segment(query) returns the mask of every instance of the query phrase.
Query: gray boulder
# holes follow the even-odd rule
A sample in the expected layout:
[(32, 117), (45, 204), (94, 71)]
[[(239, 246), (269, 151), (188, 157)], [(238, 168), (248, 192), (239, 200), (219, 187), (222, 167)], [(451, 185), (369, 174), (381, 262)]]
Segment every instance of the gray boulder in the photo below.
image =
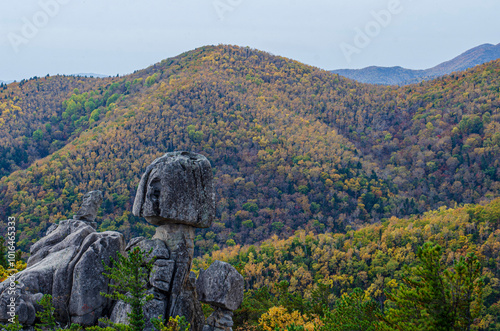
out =
[(93, 222), (96, 218), (98, 210), (103, 200), (103, 195), (101, 191), (92, 191), (85, 194), (83, 198), (83, 202), (80, 209), (77, 213), (72, 219), (85, 221), (89, 222)]
[(244, 280), (241, 274), (233, 267), (227, 263), (219, 261), (215, 261), (206, 271), (201, 272), (196, 282), (196, 289), (199, 301), (224, 309), (234, 311), (240, 306), (243, 299), (244, 285)]
[(108, 286), (110, 279), (103, 275), (104, 271), (103, 261), (107, 266), (111, 264), (111, 258), (116, 261), (117, 257), (117, 252), (123, 252), (124, 248), (123, 237), (119, 232), (111, 232), (93, 233), (86, 238), (86, 242), (82, 246), (88, 246), (79, 256), (73, 270), (73, 278), (70, 298), (69, 299), (69, 313), (71, 317), (71, 322), (83, 325), (93, 325), (105, 312), (111, 308), (112, 301), (100, 295), (101, 292), (110, 293)]
[(203, 155), (189, 152), (171, 152), (153, 161), (147, 168), (140, 181), (133, 207), (133, 215), (144, 217), (150, 224), (161, 225), (172, 223), (184, 224), (199, 228), (206, 228), (210, 226), (215, 216), (215, 195), (212, 171), (210, 163)]
[(205, 331), (231, 331), (234, 324), (232, 319), (233, 315), (232, 311), (219, 308), (216, 308), (214, 312), (207, 318), (206, 323), (202, 330)]
[[(98, 233), (86, 221), (70, 220), (62, 221), (54, 230), (31, 247), (32, 256), (28, 259), (28, 267), (14, 276), (18, 282), (16, 290), (17, 303), (16, 312), (20, 322), (26, 325), (32, 325), (35, 320), (35, 313), (41, 308), (37, 303), (45, 293), (52, 295), (54, 304), (61, 322), (76, 322), (85, 325), (94, 325), (103, 312), (109, 309), (111, 302), (100, 296), (100, 292), (108, 292), (108, 282), (101, 273), (103, 269), (102, 260), (109, 264), (109, 259), (124, 251), (124, 242), (123, 235), (117, 232), (108, 232)], [(1, 282), (0, 287), (0, 303), (9, 301), (12, 295), (9, 291), (9, 282)], [(0, 321), (6, 321), (9, 317), (6, 305), (0, 305)]]

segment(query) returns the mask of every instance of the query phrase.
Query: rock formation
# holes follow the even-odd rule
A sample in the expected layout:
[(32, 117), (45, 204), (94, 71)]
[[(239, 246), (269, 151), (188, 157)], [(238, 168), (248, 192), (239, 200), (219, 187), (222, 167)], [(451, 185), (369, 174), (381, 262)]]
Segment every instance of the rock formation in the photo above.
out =
[[(97, 211), (102, 201), (102, 193), (98, 191), (89, 192), (84, 197), (82, 206), (72, 220), (63, 221), (49, 228), (46, 236), (32, 246), (27, 269), (17, 274), (15, 279), (19, 281), (16, 291), (17, 314), (21, 323), (31, 326), (35, 321), (35, 313), (40, 308), (37, 303), (44, 294), (51, 294), (61, 322), (72, 322), (87, 326), (96, 324), (100, 317), (109, 317), (114, 323), (126, 323), (131, 308), (123, 302), (113, 302), (101, 296), (100, 292), (110, 292), (108, 279), (102, 275), (104, 268), (101, 261), (109, 265), (110, 259), (137, 247), (148, 254), (147, 261), (155, 259), (146, 290), (154, 297), (143, 307), (146, 323), (145, 330), (153, 330), (150, 319), (162, 315), (166, 320), (170, 316), (185, 316), (194, 331), (232, 330), (232, 311), (238, 308), (243, 298), (243, 278), (235, 269), (226, 263), (217, 261), (198, 277), (191, 270), (194, 248), (195, 228), (205, 228), (211, 225), (215, 216), (215, 198), (212, 171), (209, 161), (202, 155), (186, 152), (168, 153), (154, 161), (146, 170), (140, 181), (133, 207), (133, 215), (144, 217), (150, 223), (158, 226), (152, 240), (141, 237), (131, 239), (126, 247), (122, 235), (117, 232), (95, 232)], [(0, 322), (10, 318), (5, 307), (11, 296), (8, 292), (8, 282), (0, 283)], [(216, 309), (206, 322), (198, 299), (211, 305)]]
[(243, 299), (244, 280), (241, 274), (233, 267), (227, 263), (219, 261), (215, 261), (206, 271), (201, 271), (196, 284), (196, 288), (199, 300), (206, 303), (210, 304), (215, 310), (208, 318), (202, 331), (228, 331), (232, 330), (233, 323), (232, 319), (233, 311), (237, 309), (241, 304)]
[[(27, 262), (28, 268), (13, 276), (18, 283), (14, 294), (10, 293), (9, 282), (0, 282), (0, 321), (6, 321), (11, 317), (6, 309), (6, 303), (15, 298), (16, 306), (16, 313), (20, 322), (26, 325), (32, 325), (35, 321), (35, 314), (39, 307), (38, 302), (45, 293), (53, 296), (53, 302), (61, 322), (67, 322), (78, 323), (82, 325), (95, 325), (99, 317), (108, 314), (113, 302), (101, 296), (99, 292), (109, 292), (108, 286), (109, 280), (102, 274), (104, 270), (102, 263), (110, 264), (110, 258), (116, 259), (119, 252), (123, 252), (126, 247), (122, 233), (111, 231), (99, 233), (86, 221), (73, 219), (62, 221), (56, 226), (50, 228), (46, 236), (31, 246), (30, 251), (31, 255)], [(91, 210), (87, 214), (89, 222), (94, 220), (96, 209)], [(86, 197), (102, 196), (101, 192), (90, 192)]]
[(205, 228), (211, 225), (215, 216), (215, 195), (211, 165), (203, 155), (187, 152), (168, 153), (152, 162), (147, 168), (139, 184), (133, 207), (133, 215), (144, 217), (149, 223), (159, 226), (153, 238), (163, 241), (171, 254), (171, 260), (175, 261), (173, 277), (169, 282), (169, 288), (168, 316), (184, 315), (196, 330), (203, 317), (201, 307), (197, 300), (194, 285), (189, 278), (194, 250), (194, 240), (195, 228)]

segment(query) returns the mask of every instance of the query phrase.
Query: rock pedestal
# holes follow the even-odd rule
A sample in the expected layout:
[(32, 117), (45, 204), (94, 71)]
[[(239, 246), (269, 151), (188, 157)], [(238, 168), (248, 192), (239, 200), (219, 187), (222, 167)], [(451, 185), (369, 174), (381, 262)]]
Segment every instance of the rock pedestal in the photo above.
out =
[(196, 284), (196, 288), (199, 300), (202, 302), (210, 304), (215, 310), (208, 318), (202, 331), (231, 331), (233, 324), (232, 317), (234, 312), (242, 303), (244, 291), (244, 280), (241, 274), (238, 273), (236, 269), (227, 263), (219, 261), (214, 261), (206, 271), (201, 271)]
[(194, 242), (195, 228), (205, 228), (211, 225), (215, 216), (215, 196), (212, 171), (209, 161), (203, 155), (187, 152), (168, 153), (152, 162), (142, 177), (136, 195), (133, 208), (133, 215), (143, 217), (150, 223), (158, 226), (153, 239), (162, 241), (170, 254), (170, 259), (156, 260), (149, 283), (152, 289), (166, 295), (166, 309), (162, 315), (167, 319), (171, 316), (184, 316), (191, 325), (193, 330), (201, 330), (204, 320), (202, 309), (196, 295), (195, 284), (195, 278), (190, 277), (190, 273), (194, 250)]

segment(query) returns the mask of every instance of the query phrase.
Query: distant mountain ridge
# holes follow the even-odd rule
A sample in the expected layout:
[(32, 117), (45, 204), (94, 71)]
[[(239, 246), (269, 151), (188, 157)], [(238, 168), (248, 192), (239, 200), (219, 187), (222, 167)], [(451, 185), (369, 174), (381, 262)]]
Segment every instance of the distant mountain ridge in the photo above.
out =
[(484, 44), (469, 50), (450, 60), (428, 69), (420, 70), (407, 69), (399, 66), (391, 67), (384, 67), (372, 66), (361, 69), (340, 69), (330, 71), (343, 76), (364, 83), (388, 85), (405, 85), (433, 79), (437, 77), (449, 74), (453, 72), (466, 70), (477, 65), (483, 64), (500, 58), (500, 44), (495, 45), (489, 44)]

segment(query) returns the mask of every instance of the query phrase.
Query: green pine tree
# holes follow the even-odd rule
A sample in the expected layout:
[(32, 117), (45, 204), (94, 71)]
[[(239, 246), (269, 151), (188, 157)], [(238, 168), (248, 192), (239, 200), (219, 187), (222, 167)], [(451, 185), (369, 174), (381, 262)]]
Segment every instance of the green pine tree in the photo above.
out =
[(143, 312), (143, 307), (145, 303), (153, 298), (153, 295), (146, 295), (146, 287), (147, 283), (154, 259), (146, 263), (144, 252), (140, 248), (136, 247), (125, 256), (120, 254), (117, 260), (111, 259), (112, 263), (111, 267), (104, 264), (105, 271), (104, 275), (112, 280), (109, 286), (114, 289), (111, 294), (101, 292), (101, 295), (116, 300), (120, 300), (130, 305), (132, 309), (128, 316), (131, 331), (142, 331), (145, 324)]
[(364, 292), (359, 288), (355, 288), (350, 294), (344, 293), (335, 304), (334, 310), (330, 311), (327, 308), (323, 317), (322, 318), (323, 325), (317, 329), (321, 331), (374, 331), (377, 319), (376, 316), (379, 312), (380, 308), (374, 300), (366, 298)]
[(469, 330), (475, 318), (479, 317), (482, 300), (482, 293), (483, 281), (481, 277), (482, 267), (476, 255), (472, 253), (458, 259), (452, 268), (447, 269), (441, 262), (442, 250), (440, 246), (427, 243), (416, 252), (420, 264), (408, 270), (410, 275), (403, 279), (404, 284), (393, 293), (386, 293), (392, 308), (388, 309), (385, 316), (381, 316), (381, 330), (416, 330), (436, 331)]
[(54, 314), (55, 310), (52, 303), (52, 296), (47, 294), (46, 293), (38, 303), (41, 305), (42, 309), (36, 313), (36, 317), (40, 318), (40, 323), (36, 324), (35, 329), (37, 331), (56, 330), (56, 322)]

